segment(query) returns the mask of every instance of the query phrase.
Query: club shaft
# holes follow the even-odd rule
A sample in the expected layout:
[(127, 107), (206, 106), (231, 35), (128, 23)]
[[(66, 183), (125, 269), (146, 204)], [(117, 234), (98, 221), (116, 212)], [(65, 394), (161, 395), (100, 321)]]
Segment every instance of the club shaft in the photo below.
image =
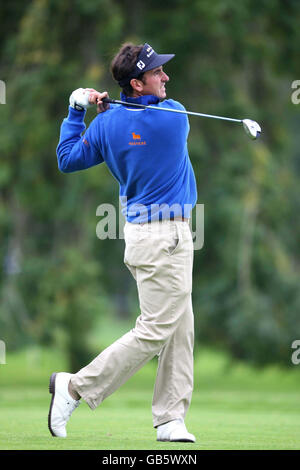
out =
[(223, 120), (236, 122), (241, 123), (242, 121), (241, 119), (237, 119), (226, 117), (207, 114), (189, 111), (183, 110), (177, 110), (169, 108), (160, 107), (148, 105), (143, 105), (143, 104), (127, 102), (108, 98), (104, 98), (102, 101), (106, 103), (120, 104), (129, 106), (133, 106), (145, 109), (151, 109), (163, 111), (173, 112), (177, 113), (197, 116)]

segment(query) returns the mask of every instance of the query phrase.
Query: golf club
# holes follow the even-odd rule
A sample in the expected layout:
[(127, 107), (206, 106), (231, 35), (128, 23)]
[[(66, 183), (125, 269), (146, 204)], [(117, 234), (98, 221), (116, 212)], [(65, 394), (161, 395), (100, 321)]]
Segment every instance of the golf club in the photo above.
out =
[(107, 103), (127, 105), (138, 107), (146, 109), (152, 109), (156, 110), (173, 112), (197, 116), (223, 120), (235, 122), (242, 123), (245, 131), (250, 138), (254, 140), (258, 138), (261, 133), (261, 129), (260, 125), (256, 122), (252, 120), (248, 119), (236, 119), (232, 118), (213, 115), (206, 114), (195, 112), (179, 110), (149, 105), (145, 105), (136, 103), (129, 103), (124, 101), (108, 98), (103, 98), (102, 102)]

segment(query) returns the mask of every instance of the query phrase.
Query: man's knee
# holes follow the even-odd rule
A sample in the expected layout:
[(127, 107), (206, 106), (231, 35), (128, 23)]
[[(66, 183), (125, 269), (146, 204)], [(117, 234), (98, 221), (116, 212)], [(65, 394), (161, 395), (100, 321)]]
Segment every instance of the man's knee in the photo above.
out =
[(141, 341), (148, 342), (150, 343), (159, 350), (161, 350), (171, 337), (179, 326), (181, 322), (181, 317), (179, 314), (177, 317), (171, 318), (167, 321), (158, 323), (146, 321), (138, 320), (134, 330), (136, 337)]

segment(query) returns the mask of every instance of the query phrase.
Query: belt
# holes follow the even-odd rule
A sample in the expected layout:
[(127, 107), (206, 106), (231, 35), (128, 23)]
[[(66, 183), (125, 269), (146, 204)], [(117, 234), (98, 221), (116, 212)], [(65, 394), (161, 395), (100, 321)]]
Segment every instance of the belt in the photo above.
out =
[(170, 220), (174, 220), (177, 221), (177, 220), (185, 222), (189, 222), (189, 219), (188, 218), (180, 217), (173, 217), (175, 218), (170, 218)]
[(155, 222), (162, 222), (166, 220), (173, 221), (180, 221), (184, 222), (189, 223), (189, 220), (190, 219), (178, 216), (176, 217), (170, 217), (170, 219), (154, 220), (154, 221), (142, 222), (138, 223), (141, 225), (148, 224)]

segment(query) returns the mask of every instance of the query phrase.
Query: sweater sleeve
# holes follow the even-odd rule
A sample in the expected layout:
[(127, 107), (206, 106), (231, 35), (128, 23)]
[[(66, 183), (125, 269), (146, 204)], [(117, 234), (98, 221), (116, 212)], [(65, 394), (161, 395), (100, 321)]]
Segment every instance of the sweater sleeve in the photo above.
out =
[(99, 148), (99, 135), (97, 131), (97, 126), (98, 124), (96, 119), (93, 120), (83, 136), (81, 134), (86, 128), (84, 121), (85, 114), (86, 112), (76, 110), (70, 106), (68, 117), (64, 119), (61, 126), (59, 143), (56, 150), (59, 170), (64, 173), (68, 173), (86, 169), (103, 162), (104, 161)]

